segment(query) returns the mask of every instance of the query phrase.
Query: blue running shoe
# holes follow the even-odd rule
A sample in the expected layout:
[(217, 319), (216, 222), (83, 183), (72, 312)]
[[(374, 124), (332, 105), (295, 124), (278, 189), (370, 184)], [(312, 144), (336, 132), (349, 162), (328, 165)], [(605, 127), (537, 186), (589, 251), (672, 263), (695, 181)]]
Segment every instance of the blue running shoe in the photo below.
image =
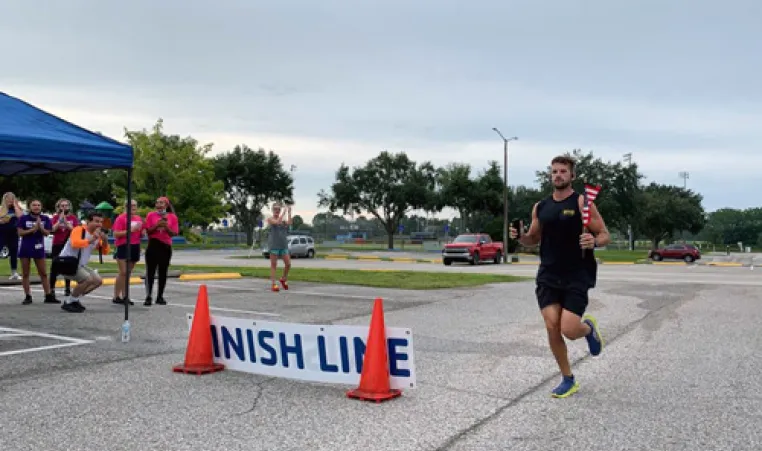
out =
[(591, 327), (591, 332), (585, 337), (588, 343), (590, 352), (594, 357), (600, 354), (603, 348), (604, 344), (603, 338), (601, 334), (596, 319), (592, 315), (586, 314), (583, 318), (583, 322)]
[(565, 398), (573, 394), (578, 390), (579, 386), (575, 379), (573, 375), (571, 376), (563, 376), (562, 382), (552, 391), (551, 396), (555, 398)]

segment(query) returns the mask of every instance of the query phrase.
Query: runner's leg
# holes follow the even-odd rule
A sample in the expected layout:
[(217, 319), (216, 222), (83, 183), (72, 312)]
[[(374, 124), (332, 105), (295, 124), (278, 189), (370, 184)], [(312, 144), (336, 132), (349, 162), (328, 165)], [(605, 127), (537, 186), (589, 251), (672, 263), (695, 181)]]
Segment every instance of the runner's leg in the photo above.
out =
[(280, 280), (281, 284), (283, 285), (284, 289), (288, 290), (288, 284), (287, 282), (288, 278), (288, 274), (291, 267), (291, 259), (289, 254), (285, 253), (282, 258), (283, 258), (284, 264), (284, 269), (282, 277)]
[(563, 311), (562, 304), (564, 301), (564, 292), (542, 285), (538, 285), (536, 292), (539, 306), (546, 325), (550, 347), (562, 375), (562, 382), (552, 390), (552, 397), (564, 398), (572, 394), (577, 391), (578, 385), (575, 380), (568, 357), (568, 350), (562, 334), (561, 322)]
[(580, 287), (571, 287), (566, 293), (566, 297), (564, 305), (564, 309), (561, 316), (561, 331), (566, 338), (570, 340), (576, 340), (580, 338), (586, 338), (591, 355), (598, 356), (602, 350), (603, 342), (601, 334), (597, 324), (597, 320), (591, 315), (585, 313), (588, 303), (588, 289)]
[(277, 252), (279, 251), (271, 249), (270, 252), (270, 269), (271, 291), (279, 291), (279, 288), (275, 281), (276, 273), (276, 269), (278, 257)]

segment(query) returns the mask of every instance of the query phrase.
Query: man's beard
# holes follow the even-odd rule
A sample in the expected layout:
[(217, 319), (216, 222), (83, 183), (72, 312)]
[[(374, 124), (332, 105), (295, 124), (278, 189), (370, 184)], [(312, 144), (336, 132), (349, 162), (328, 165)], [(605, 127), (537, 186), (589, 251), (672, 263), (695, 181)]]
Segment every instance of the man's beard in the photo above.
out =
[(567, 188), (571, 185), (571, 181), (554, 181), (554, 188), (557, 190), (562, 190)]

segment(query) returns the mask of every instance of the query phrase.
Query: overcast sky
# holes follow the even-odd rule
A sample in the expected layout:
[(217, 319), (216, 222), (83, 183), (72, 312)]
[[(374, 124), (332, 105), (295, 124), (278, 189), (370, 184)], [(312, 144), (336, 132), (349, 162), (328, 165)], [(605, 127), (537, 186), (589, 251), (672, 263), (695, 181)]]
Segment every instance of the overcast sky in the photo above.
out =
[(614, 161), (630, 152), (650, 181), (682, 185), (678, 172), (689, 171), (688, 186), (705, 195), (705, 209), (759, 207), (762, 129), (762, 1), (758, 0), (587, 0), (522, 1), (500, 0), (364, 0), (282, 0), (276, 3), (259, 0), (129, 0), (0, 0), (0, 89), (83, 126), (123, 140), (123, 128), (150, 128), (159, 116), (165, 120), (166, 132), (193, 136), (223, 152), (238, 144), (275, 150), (287, 166), (296, 165), (296, 211), (309, 219), (317, 210), (317, 191), (330, 186), (340, 162), (358, 166), (382, 150), (405, 151), (416, 161), (467, 162), (480, 172), (492, 158), (502, 162), (502, 142), (491, 127), (520, 139), (510, 145), (509, 184), (534, 184), (534, 170), (545, 166), (553, 156), (578, 147)]

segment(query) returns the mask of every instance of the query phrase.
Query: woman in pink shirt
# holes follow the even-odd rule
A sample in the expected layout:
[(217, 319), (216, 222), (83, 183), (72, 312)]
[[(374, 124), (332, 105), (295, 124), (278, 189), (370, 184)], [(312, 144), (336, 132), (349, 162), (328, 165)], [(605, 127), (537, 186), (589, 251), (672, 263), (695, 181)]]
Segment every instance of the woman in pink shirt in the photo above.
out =
[[(71, 212), (71, 203), (68, 199), (62, 198), (57, 201), (55, 207), (56, 214), (52, 217), (52, 228), (53, 238), (51, 254), (52, 257), (51, 262), (55, 261), (55, 258), (60, 254), (69, 238), (70, 234), (74, 227), (78, 227), (79, 223), (77, 216)], [(55, 299), (55, 292), (56, 282), (59, 275), (55, 270), (55, 265), (51, 263), (50, 276), (50, 285), (52, 296)], [(64, 278), (65, 282), (65, 289), (64, 296), (71, 296), (70, 278)]]
[[(137, 202), (132, 199), (131, 212), (131, 219), (128, 225), (126, 212), (118, 216), (113, 225), (113, 233), (115, 240), (116, 251), (115, 258), (118, 264), (119, 272), (114, 285), (114, 297), (112, 302), (116, 304), (123, 304), (128, 301), (130, 305), (135, 304), (130, 300), (124, 298), (127, 270), (128, 264), (131, 274), (135, 265), (140, 259), (140, 245), (142, 236), (145, 231), (142, 218), (137, 213)], [(126, 234), (129, 225), (131, 232), (129, 246), (127, 243)]]
[(159, 197), (155, 204), (155, 210), (147, 214), (145, 228), (149, 241), (145, 254), (146, 266), (146, 290), (147, 294), (144, 304), (149, 307), (152, 303), (152, 291), (155, 274), (158, 268), (158, 288), (156, 304), (167, 305), (163, 295), (166, 284), (167, 276), (172, 254), (172, 237), (179, 233), (178, 219), (174, 212), (167, 197)]

